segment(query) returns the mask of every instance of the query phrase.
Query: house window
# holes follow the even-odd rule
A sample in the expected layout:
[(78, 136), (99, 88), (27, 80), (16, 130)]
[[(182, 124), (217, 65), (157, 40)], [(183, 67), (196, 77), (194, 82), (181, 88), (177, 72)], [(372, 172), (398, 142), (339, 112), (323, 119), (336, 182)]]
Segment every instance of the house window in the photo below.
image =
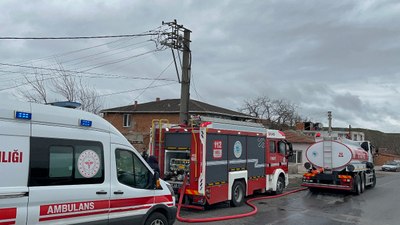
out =
[(292, 163), (294, 163), (301, 164), (302, 162), (302, 151), (298, 150), (294, 150), (293, 153), (293, 155), (288, 158), (288, 161)]
[(130, 127), (131, 125), (131, 123), (130, 114), (124, 114), (123, 117), (123, 127)]

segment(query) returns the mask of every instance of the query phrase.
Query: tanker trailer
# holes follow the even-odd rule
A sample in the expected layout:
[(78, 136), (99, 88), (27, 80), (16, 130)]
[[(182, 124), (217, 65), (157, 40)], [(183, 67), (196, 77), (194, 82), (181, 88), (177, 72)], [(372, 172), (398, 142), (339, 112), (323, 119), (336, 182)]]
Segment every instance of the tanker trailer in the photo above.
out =
[(376, 178), (373, 161), (372, 147), (369, 141), (353, 141), (346, 139), (333, 140), (332, 137), (326, 137), (321, 141), (319, 141), (310, 146), (306, 151), (306, 157), (308, 161), (304, 165), (308, 171), (303, 175), (303, 179), (302, 186), (308, 187), (311, 192), (317, 191), (320, 189), (333, 189), (350, 191), (357, 195), (361, 194), (365, 189), (366, 187), (373, 188), (376, 183)]

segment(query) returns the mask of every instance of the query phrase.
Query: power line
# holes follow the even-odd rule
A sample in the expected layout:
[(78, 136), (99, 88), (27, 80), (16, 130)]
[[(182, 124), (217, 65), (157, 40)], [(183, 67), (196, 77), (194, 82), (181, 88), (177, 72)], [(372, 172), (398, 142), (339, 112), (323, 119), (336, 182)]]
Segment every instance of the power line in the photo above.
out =
[[(131, 48), (125, 49), (123, 48), (125, 48), (142, 44), (143, 44), (149, 41), (142, 41), (144, 42), (135, 43), (125, 46), (105, 51), (93, 53), (94, 54), (87, 55), (80, 57), (72, 59), (65, 61), (59, 63), (64, 64), (68, 64), (68, 63), (80, 60), (80, 62), (72, 64), (71, 66), (79, 65), (80, 64), (85, 63), (85, 61), (91, 61), (106, 57), (107, 57), (125, 52), (144, 47), (147, 45), (142, 45), (132, 49)], [(120, 50), (120, 49), (124, 49), (123, 51), (119, 51), (111, 54), (105, 54), (113, 51)], [(82, 60), (82, 59), (86, 59), (87, 60)]]
[(154, 50), (152, 50), (139, 54), (115, 60), (106, 62), (93, 65), (89, 68), (81, 71), (81, 72), (85, 72), (101, 67), (118, 63), (125, 61), (142, 56), (148, 54), (156, 52), (162, 50), (156, 49)]
[(135, 37), (139, 37), (155, 35), (159, 35), (159, 32), (153, 32), (155, 33), (147, 32), (149, 33), (137, 34), (133, 34), (115, 35), (111, 35), (91, 36), (81, 36), (61, 37), (0, 37), (0, 40), (67, 40), (86, 39), (98, 39), (117, 38), (122, 38)]
[[(0, 65), (12, 67), (27, 68), (32, 69), (45, 70), (55, 72), (67, 72), (69, 73), (94, 75), (106, 77), (121, 77), (121, 75), (104, 74), (100, 73), (89, 72), (81, 71), (70, 70), (62, 69), (48, 68), (44, 67), (30, 66), (16, 64), (4, 63), (0, 63)], [(1, 71), (0, 72), (9, 72), (5, 70)], [(16, 72), (11, 72), (14, 73), (18, 73)], [(36, 74), (34, 73), (29, 73), (32, 74)], [(51, 75), (49, 74), (44, 74), (47, 75)]]
[(175, 81), (173, 82), (171, 82), (164, 84), (157, 85), (153, 86), (149, 86), (144, 88), (140, 88), (128, 90), (117, 92), (106, 94), (98, 95), (98, 97), (103, 97), (113, 95), (127, 93), (137, 91), (143, 90), (147, 90), (153, 88), (174, 84), (178, 83)]
[[(0, 65), (3, 65), (19, 67), (25, 68), (36, 69), (40, 70), (40, 69), (53, 71), (60, 72), (68, 72), (72, 74), (70, 75), (77, 74), (86, 74), (85, 78), (93, 79), (94, 78), (116, 79), (120, 78), (121, 79), (126, 79), (145, 80), (149, 80), (156, 81), (154, 80), (163, 81), (175, 81), (172, 79), (164, 78), (160, 78), (159, 79), (160, 75), (158, 75), (157, 78), (141, 77), (136, 77), (138, 76), (133, 77), (111, 74), (107, 74), (88, 72), (84, 72), (68, 70), (45, 68), (30, 66), (11, 64), (0, 63)], [(40, 79), (40, 81), (44, 81), (48, 80), (55, 79), (58, 77), (52, 73), (42, 73), (38, 74), (37, 72), (23, 72), (27, 74), (49, 76), (51, 76), (46, 78)], [(23, 86), (29, 84), (29, 82), (25, 82), (20, 84), (5, 88), (0, 89), (0, 91), (8, 90), (11, 89)], [(15, 73), (19, 73), (21, 72), (2, 70), (0, 70), (0, 72)]]
[[(142, 80), (149, 80), (168, 81), (174, 81), (174, 79), (162, 78), (153, 78), (145, 77), (133, 76), (133, 77), (122, 75), (110, 74), (92, 73), (88, 72), (87, 74), (90, 76), (85, 76), (85, 78), (94, 79), (119, 79), (123, 79)], [(56, 78), (55, 77), (54, 73), (46, 73), (28, 72), (24, 72), (23, 74), (35, 75), (48, 76), (52, 76), (52, 78)], [(22, 74), (22, 72), (4, 70), (0, 70), (0, 72), (7, 73)], [(13, 79), (7, 80), (3, 80), (2, 78), (2, 81), (15, 81), (14, 77)], [(70, 75), (74, 76), (73, 74)]]
[[(139, 95), (134, 98), (135, 100), (139, 98), (148, 88), (156, 82), (156, 80), (154, 80), (147, 86), (147, 88), (142, 91)], [(158, 79), (168, 68), (172, 65), (173, 61), (168, 65), (167, 65), (165, 69), (161, 71), (161, 72), (157, 77), (156, 79)]]
[[(46, 67), (50, 66), (50, 67), (62, 64), (67, 63), (78, 60), (79, 59), (87, 58), (88, 59), (81, 62), (75, 63), (71, 65), (77, 65), (83, 63), (85, 63), (85, 61), (89, 62), (98, 59), (103, 58), (109, 56), (118, 54), (132, 50), (132, 49), (132, 47), (127, 50), (121, 50), (115, 53), (104, 55), (106, 53), (118, 50), (126, 47), (130, 47), (135, 45), (139, 45), (144, 44), (144, 43), (149, 41), (150, 40), (146, 41), (145, 41), (137, 43), (131, 44), (106, 51), (101, 52), (96, 54), (86, 55), (86, 56), (71, 60), (62, 62), (55, 64), (57, 63), (50, 64), (45, 67), (41, 67), (41, 69), (46, 69)], [(97, 68), (99, 67), (117, 63), (128, 60), (131, 58), (142, 56), (144, 54), (139, 54), (137, 55), (131, 56), (120, 59), (114, 59), (110, 64), (110, 61), (106, 62), (105, 61), (103, 66), (102, 63), (101, 63), (84, 66), (79, 68), (84, 68), (93, 67)], [(28, 69), (38, 69), (27, 66), (25, 70), (24, 68), (23, 70), (26, 74)], [(71, 72), (82, 73), (86, 72), (88, 70), (82, 71), (72, 71), (71, 69)], [(0, 72), (9, 72), (11, 71), (4, 70), (0, 70)], [(146, 45), (142, 45), (133, 49), (137, 49)], [(26, 65), (17, 64), (12, 64), (15, 65), (20, 65), (20, 67)], [(158, 50), (152, 50), (155, 52)], [(91, 68), (89, 69), (90, 70), (95, 68)], [(77, 68), (74, 70), (78, 70), (78, 68)], [(100, 56), (98, 55), (103, 55), (104, 56)], [(13, 73), (17, 73), (15, 72), (10, 72)]]
[(47, 56), (40, 58), (30, 60), (26, 61), (19, 62), (19, 64), (27, 63), (31, 63), (35, 62), (42, 61), (58, 57), (62, 57), (68, 55), (76, 53), (81, 52), (92, 49), (108, 45), (122, 41), (125, 42), (130, 41), (123, 38), (120, 39), (108, 42), (101, 44), (88, 47), (65, 52)]

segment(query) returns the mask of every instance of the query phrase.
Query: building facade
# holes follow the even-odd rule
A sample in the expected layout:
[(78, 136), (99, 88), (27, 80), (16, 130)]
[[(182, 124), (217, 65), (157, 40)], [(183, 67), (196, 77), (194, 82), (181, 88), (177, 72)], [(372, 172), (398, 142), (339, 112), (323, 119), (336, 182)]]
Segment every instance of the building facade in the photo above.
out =
[[(102, 110), (103, 118), (110, 122), (114, 126), (133, 144), (136, 149), (140, 151), (147, 150), (150, 137), (150, 131), (153, 121), (161, 120), (170, 124), (179, 124), (180, 99), (170, 99), (162, 100), (158, 97), (155, 101), (139, 104), (136, 100), (133, 105), (130, 105)], [(250, 120), (254, 120), (255, 118), (245, 114), (194, 100), (190, 100), (189, 105), (189, 114), (195, 116), (197, 115), (210, 117), (243, 121)]]

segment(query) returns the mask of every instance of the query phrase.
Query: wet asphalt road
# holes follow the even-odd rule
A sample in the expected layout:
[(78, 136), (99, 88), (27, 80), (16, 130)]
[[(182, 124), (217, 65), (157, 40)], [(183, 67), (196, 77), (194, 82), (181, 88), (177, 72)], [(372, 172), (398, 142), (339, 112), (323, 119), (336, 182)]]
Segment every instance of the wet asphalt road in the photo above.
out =
[[(189, 224), (228, 225), (251, 225), (255, 224), (274, 225), (300, 225), (304, 224), (311, 225), (344, 225), (351, 224), (374, 225), (400, 225), (400, 173), (377, 171), (377, 184), (375, 188), (366, 190), (363, 194), (357, 196), (344, 192), (326, 191), (315, 194), (305, 191), (296, 193), (275, 199), (261, 200), (253, 202), (258, 208), (258, 213), (253, 216), (233, 220), (205, 223), (186, 223), (177, 221), (175, 225)], [(221, 216), (226, 215), (232, 215), (251, 211), (250, 207), (246, 205), (236, 208), (228, 207), (228, 204), (221, 204), (202, 212), (184, 210), (181, 214), (182, 217), (200, 218)]]

